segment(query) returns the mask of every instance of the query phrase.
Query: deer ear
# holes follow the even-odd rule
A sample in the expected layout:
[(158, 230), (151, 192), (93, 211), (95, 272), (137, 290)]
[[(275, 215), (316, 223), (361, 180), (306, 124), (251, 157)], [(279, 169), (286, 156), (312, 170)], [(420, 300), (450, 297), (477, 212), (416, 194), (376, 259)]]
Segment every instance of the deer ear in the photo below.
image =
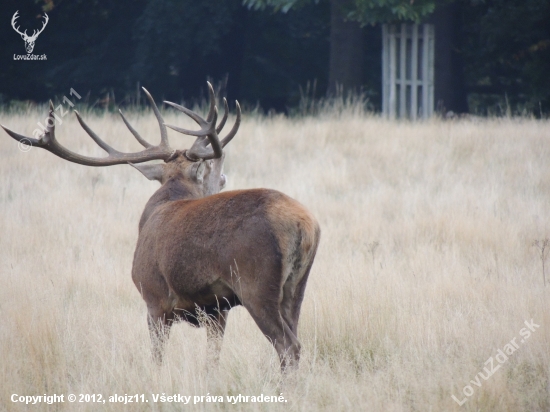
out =
[(135, 165), (137, 164), (127, 163), (141, 172), (144, 176), (150, 180), (156, 180), (162, 183), (162, 178), (164, 170), (164, 164), (141, 164)]

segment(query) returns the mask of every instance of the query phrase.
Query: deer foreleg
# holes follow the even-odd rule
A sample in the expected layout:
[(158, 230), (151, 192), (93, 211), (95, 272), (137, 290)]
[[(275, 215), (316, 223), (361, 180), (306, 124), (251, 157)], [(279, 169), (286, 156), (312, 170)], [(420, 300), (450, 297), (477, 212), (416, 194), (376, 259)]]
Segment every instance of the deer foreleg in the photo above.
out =
[(206, 321), (207, 339), (207, 362), (209, 367), (212, 366), (214, 367), (218, 365), (227, 318), (229, 311), (225, 310), (222, 310), (213, 315), (210, 315), (208, 320)]
[(155, 362), (160, 365), (162, 362), (164, 347), (169, 336), (170, 329), (173, 319), (173, 315), (157, 310), (150, 309), (147, 318), (152, 347), (152, 355)]

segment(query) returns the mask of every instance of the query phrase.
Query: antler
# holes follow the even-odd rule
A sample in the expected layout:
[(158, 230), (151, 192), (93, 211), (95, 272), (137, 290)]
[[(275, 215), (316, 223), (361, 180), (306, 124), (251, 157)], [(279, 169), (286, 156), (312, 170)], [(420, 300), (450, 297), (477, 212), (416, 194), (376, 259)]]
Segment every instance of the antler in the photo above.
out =
[[(218, 112), (215, 102), (215, 96), (213, 88), (209, 81), (207, 82), (210, 96), (210, 108), (206, 120), (201, 117), (196, 113), (182, 106), (168, 101), (163, 102), (186, 114), (194, 120), (202, 129), (198, 131), (194, 131), (167, 124), (166, 126), (178, 132), (189, 135), (198, 136), (190, 149), (188, 149), (185, 153), (189, 160), (195, 161), (212, 159), (221, 157), (223, 152), (223, 148), (229, 143), (236, 134), (239, 128), (241, 120), (241, 111), (239, 103), (236, 100), (237, 117), (236, 121), (232, 129), (224, 139), (220, 142), (218, 135), (223, 128), (226, 122), (228, 114), (228, 104), (224, 97), (224, 116), (218, 126), (216, 127)], [(207, 148), (208, 144), (210, 144), (211, 148)]]
[[(45, 133), (38, 139), (27, 137), (14, 132), (2, 125), (0, 125), (10, 136), (19, 142), (39, 147), (49, 151), (58, 156), (68, 161), (88, 166), (106, 166), (130, 163), (140, 163), (156, 159), (161, 159), (166, 161), (174, 152), (169, 145), (166, 126), (164, 125), (164, 121), (152, 97), (146, 89), (142, 88), (146, 94), (159, 124), (161, 136), (161, 140), (158, 146), (153, 146), (142, 138), (128, 122), (120, 110), (119, 112), (124, 122), (130, 131), (141, 145), (145, 147), (144, 151), (133, 153), (122, 153), (113, 148), (106, 143), (87, 126), (77, 111), (75, 113), (80, 124), (90, 137), (104, 150), (109, 154), (104, 158), (97, 158), (80, 155), (65, 148), (56, 140), (54, 122), (47, 126)], [(53, 120), (53, 115), (54, 109), (53, 104), (50, 100), (49, 117)]]
[(16, 27), (15, 24), (16, 24), (16, 20), (19, 18), (18, 13), (18, 9), (13, 15), (11, 23), (13, 28), (16, 32), (22, 36), (28, 37), (26, 33), (26, 29), (23, 33), (20, 31), (19, 30), (19, 26)]

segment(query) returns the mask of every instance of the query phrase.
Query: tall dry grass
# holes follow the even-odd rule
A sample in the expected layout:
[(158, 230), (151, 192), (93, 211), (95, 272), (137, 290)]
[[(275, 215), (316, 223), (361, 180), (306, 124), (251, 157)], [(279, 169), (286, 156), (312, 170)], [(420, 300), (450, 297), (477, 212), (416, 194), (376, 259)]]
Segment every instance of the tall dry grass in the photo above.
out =
[[(227, 149), (228, 189), (266, 187), (281, 190), (305, 204), (321, 222), (322, 239), (304, 300), (299, 335), (304, 348), (299, 373), (282, 382), (276, 354), (243, 308), (232, 309), (218, 372), (208, 374), (205, 363), (205, 332), (181, 324), (173, 328), (164, 365), (158, 369), (150, 359), (145, 305), (131, 280), (130, 272), (140, 213), (157, 186), (129, 167), (92, 168), (74, 165), (36, 148), (24, 154), (3, 131), (0, 140), (0, 410), (182, 410), (182, 404), (152, 402), (151, 394), (214, 395), (279, 395), (282, 391), (287, 403), (199, 403), (192, 410), (369, 411), (546, 411), (550, 409), (550, 292), (543, 287), (542, 260), (532, 242), (550, 237), (550, 123), (525, 119), (434, 121), (423, 123), (391, 122), (352, 111), (312, 118), (245, 117), (239, 134)], [(56, 394), (144, 394), (150, 402), (138, 405), (67, 403), (29, 407), (10, 401), (11, 395)], [(93, 129), (122, 151), (140, 149), (120, 120), (110, 115), (98, 117), (86, 116)], [(531, 319), (540, 326), (487, 381), (479, 378), (487, 360), (510, 342)], [(67, 117), (58, 129), (58, 138), (76, 152), (97, 155), (101, 153), (73, 120)], [(3, 116), (0, 122), (29, 135), (45, 112), (31, 111)], [(137, 129), (154, 141), (159, 138), (154, 116), (130, 116)], [(188, 147), (192, 138), (170, 133), (173, 146)], [(183, 119), (167, 113), (168, 122), (185, 124)], [(468, 399), (460, 408), (450, 395)], [(462, 394), (467, 384), (475, 391), (470, 397)], [(469, 382), (478, 376), (480, 387)]]

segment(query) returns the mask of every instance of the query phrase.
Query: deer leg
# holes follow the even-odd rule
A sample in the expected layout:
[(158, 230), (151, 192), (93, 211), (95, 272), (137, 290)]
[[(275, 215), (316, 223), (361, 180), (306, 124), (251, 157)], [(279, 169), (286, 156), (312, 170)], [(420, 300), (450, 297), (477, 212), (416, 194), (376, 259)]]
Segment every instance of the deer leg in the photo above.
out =
[(282, 289), (282, 296), (280, 306), (282, 315), (296, 337), (297, 335), (298, 321), (301, 307), (309, 274), (312, 266), (315, 253), (312, 254), (311, 251), (306, 251), (302, 250), (301, 240), (301, 236), (296, 239), (295, 247), (290, 255), (292, 259), (286, 265), (285, 272), (288, 271), (288, 275)]
[(279, 307), (271, 308), (267, 307), (266, 302), (260, 302), (256, 305), (245, 304), (245, 306), (262, 332), (271, 342), (278, 354), (281, 364), (281, 368), (284, 372), (288, 368), (294, 369), (297, 368), (299, 359), (301, 346), (296, 336), (283, 317)]
[[(295, 316), (295, 308), (298, 299), (298, 307), (302, 303), (298, 296), (300, 291), (300, 289), (293, 281), (293, 274), (288, 279), (283, 287), (283, 294), (280, 305), (281, 315), (295, 336), (297, 336), (297, 320)], [(301, 289), (305, 289), (305, 282), (303, 282), (303, 288)], [(298, 286), (302, 284), (300, 281)], [(303, 290), (302, 291), (302, 297), (303, 295)]]
[(206, 322), (207, 340), (207, 361), (208, 367), (215, 367), (219, 364), (219, 360), (222, 346), (224, 333), (228, 314), (228, 311), (217, 311), (217, 314), (210, 315), (208, 321)]
[(173, 313), (167, 313), (159, 309), (150, 307), (147, 318), (152, 347), (152, 355), (154, 360), (158, 365), (162, 364), (162, 356), (163, 358), (164, 347), (169, 336), (170, 329), (173, 319)]
[[(302, 302), (304, 297), (305, 290), (308, 278), (313, 263), (313, 259), (307, 264), (305, 272), (292, 292), (288, 303), (290, 311), (289, 315), (290, 321), (289, 325), (296, 336)], [(283, 303), (288, 298), (284, 294), (283, 299)]]

